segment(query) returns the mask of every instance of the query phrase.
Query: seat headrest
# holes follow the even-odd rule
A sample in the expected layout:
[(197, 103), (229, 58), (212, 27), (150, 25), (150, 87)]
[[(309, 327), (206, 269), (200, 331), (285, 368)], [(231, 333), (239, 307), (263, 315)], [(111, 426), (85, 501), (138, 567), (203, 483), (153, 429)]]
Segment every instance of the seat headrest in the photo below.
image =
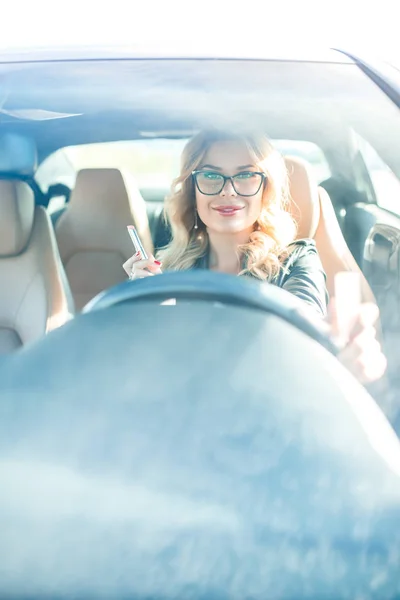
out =
[[(135, 202), (135, 197), (131, 195), (142, 197), (132, 176), (115, 168), (89, 168), (80, 170), (77, 175), (75, 186), (71, 193), (69, 205), (72, 210), (77, 210), (78, 206), (80, 211), (92, 215), (98, 213), (102, 215), (108, 214), (114, 219), (120, 215), (124, 218), (126, 213), (130, 212), (129, 209), (131, 201)], [(121, 211), (125, 214), (121, 215)]]
[[(75, 186), (71, 193), (68, 209), (60, 219), (57, 228), (57, 236), (60, 246), (61, 255), (64, 259), (69, 250), (76, 250), (75, 244), (79, 242), (79, 249), (118, 249), (129, 256), (132, 251), (132, 245), (126, 230), (127, 225), (134, 224), (137, 228), (145, 248), (152, 252), (152, 243), (148, 225), (146, 204), (132, 175), (115, 168), (91, 168), (78, 171)], [(68, 223), (68, 239), (63, 238)]]
[(318, 186), (308, 163), (300, 158), (290, 156), (286, 156), (285, 161), (289, 177), (290, 191), (292, 202), (291, 212), (293, 217), (298, 225), (298, 232), (297, 236), (299, 239), (306, 238), (313, 238), (315, 234), (320, 218), (320, 207), (318, 193)]
[(13, 180), (0, 180), (0, 257), (17, 255), (23, 251), (27, 246), (33, 225), (35, 205), (33, 190), (24, 182)]

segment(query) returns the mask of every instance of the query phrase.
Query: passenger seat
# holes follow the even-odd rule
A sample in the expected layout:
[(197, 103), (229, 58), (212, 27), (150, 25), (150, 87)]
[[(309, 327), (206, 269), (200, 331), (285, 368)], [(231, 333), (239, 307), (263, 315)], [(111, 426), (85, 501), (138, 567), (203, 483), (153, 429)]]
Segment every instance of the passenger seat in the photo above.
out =
[(56, 234), (61, 256), (73, 294), (77, 310), (81, 310), (89, 300), (102, 291), (125, 280), (126, 275), (121, 265), (135, 252), (126, 228), (128, 225), (135, 225), (147, 252), (153, 252), (153, 247), (145, 203), (134, 180), (131, 175), (114, 168), (83, 169), (78, 173), (75, 187), (72, 192), (67, 208), (56, 223)]
[(0, 179), (0, 186), (0, 354), (6, 354), (38, 339), (46, 333), (63, 324), (71, 318), (74, 311), (72, 298), (59, 254), (50, 218), (42, 207), (35, 207), (34, 196), (31, 188), (23, 181)]

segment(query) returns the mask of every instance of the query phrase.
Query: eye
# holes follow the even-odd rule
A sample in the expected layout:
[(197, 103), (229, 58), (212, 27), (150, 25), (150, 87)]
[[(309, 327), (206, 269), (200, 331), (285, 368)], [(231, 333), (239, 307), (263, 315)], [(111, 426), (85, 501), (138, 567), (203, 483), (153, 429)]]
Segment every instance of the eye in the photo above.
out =
[(202, 176), (204, 179), (213, 180), (220, 180), (221, 176), (220, 174), (213, 172), (204, 172), (203, 171)]
[(254, 178), (258, 175), (257, 174), (253, 172), (240, 172), (242, 173), (238, 173), (235, 177), (238, 179), (242, 180), (246, 180)]

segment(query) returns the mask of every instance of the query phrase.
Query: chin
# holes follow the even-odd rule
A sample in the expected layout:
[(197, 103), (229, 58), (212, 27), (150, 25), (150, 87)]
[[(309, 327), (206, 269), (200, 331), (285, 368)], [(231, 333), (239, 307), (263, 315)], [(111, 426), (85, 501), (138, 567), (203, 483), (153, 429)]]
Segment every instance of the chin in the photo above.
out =
[(248, 230), (252, 227), (247, 223), (236, 221), (236, 222), (232, 219), (230, 222), (227, 218), (227, 222), (222, 223), (218, 223), (213, 229), (221, 233), (233, 233), (237, 234)]
[(222, 226), (220, 225), (215, 227), (209, 228), (211, 231), (215, 231), (216, 233), (225, 234), (237, 234), (241, 233), (247, 229), (247, 228), (239, 224), (235, 224), (231, 223), (233, 224), (227, 224)]

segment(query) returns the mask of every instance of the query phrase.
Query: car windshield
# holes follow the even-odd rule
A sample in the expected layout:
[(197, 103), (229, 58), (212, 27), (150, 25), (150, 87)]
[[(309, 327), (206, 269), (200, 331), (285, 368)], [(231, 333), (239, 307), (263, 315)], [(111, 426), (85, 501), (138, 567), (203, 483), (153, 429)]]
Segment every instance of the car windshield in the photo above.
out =
[[(399, 593), (400, 391), (400, 76), (390, 68), (390, 79), (339, 51), (286, 55), (213, 55), (209, 47), (203, 55), (103, 49), (6, 54), (0, 61), (0, 299), (0, 355), (0, 408), (0, 597), (153, 598), (398, 598)], [(381, 316), (375, 327), (376, 311), (359, 312), (377, 302)], [(260, 19), (249, 7), (242, 19)], [(221, 21), (221, 37), (229, 34)]]

